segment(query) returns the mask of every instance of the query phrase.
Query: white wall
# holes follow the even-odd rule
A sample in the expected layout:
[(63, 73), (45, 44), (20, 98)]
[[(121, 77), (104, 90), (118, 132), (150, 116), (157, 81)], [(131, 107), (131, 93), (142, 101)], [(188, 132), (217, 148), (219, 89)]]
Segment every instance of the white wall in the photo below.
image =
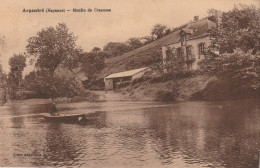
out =
[[(204, 55), (200, 55), (200, 60), (199, 57), (199, 43), (204, 42), (205, 42), (205, 45), (208, 46), (210, 45), (210, 39), (207, 35), (206, 37), (199, 38), (191, 40), (187, 40), (187, 45), (192, 45), (194, 50), (195, 60), (192, 64), (192, 69), (196, 70), (197, 68), (198, 70), (198, 62), (202, 59), (204, 59)], [(167, 47), (173, 48), (173, 47), (176, 48), (181, 47), (181, 43), (180, 42), (178, 43), (171, 44), (166, 47), (167, 46), (163, 46), (162, 48), (163, 62), (164, 66), (166, 63), (166, 53)]]

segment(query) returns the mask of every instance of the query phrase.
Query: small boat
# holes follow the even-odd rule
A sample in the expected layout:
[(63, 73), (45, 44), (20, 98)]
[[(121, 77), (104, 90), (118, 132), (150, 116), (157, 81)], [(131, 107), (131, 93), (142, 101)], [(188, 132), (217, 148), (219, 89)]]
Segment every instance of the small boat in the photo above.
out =
[(46, 121), (57, 122), (61, 122), (76, 123), (83, 122), (87, 120), (86, 115), (84, 114), (62, 114), (54, 115), (46, 114), (41, 115), (43, 116), (43, 117)]

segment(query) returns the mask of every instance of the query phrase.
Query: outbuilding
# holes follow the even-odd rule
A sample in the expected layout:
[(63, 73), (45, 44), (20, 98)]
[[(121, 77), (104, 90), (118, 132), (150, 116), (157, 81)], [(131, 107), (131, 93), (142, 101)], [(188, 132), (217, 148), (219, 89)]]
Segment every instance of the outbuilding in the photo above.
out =
[(141, 68), (127, 71), (116, 73), (110, 75), (104, 78), (105, 85), (105, 89), (108, 90), (112, 90), (116, 88), (116, 87), (119, 82), (124, 82), (129, 81), (129, 82), (137, 78), (139, 78), (143, 76), (146, 72), (150, 71), (150, 68), (146, 67), (145, 68)]

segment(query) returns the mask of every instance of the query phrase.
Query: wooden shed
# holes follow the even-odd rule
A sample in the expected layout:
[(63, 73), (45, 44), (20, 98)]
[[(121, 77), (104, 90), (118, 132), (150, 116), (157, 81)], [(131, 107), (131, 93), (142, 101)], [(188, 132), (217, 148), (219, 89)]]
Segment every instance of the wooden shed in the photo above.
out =
[(108, 90), (114, 90), (112, 89), (116, 88), (116, 84), (120, 82), (131, 81), (137, 78), (139, 78), (143, 76), (146, 72), (150, 71), (150, 68), (148, 67), (144, 67), (146, 68), (141, 68), (127, 71), (116, 73), (110, 75), (104, 78), (105, 85), (105, 89)]

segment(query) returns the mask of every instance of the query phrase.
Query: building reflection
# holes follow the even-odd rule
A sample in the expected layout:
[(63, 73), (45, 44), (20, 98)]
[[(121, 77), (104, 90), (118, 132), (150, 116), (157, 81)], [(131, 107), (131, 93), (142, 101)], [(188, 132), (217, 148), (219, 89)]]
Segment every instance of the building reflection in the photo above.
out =
[[(192, 164), (201, 163), (208, 165), (234, 167), (244, 166), (245, 167), (252, 167), (257, 165), (257, 160), (253, 159), (260, 148), (260, 145), (255, 143), (256, 138), (260, 140), (259, 133), (260, 132), (252, 131), (252, 125), (255, 126), (258, 119), (248, 121), (249, 118), (253, 118), (252, 115), (256, 115), (255, 105), (242, 103), (244, 106), (237, 106), (237, 102), (226, 103), (222, 102), (209, 103), (190, 102), (186, 103), (179, 103), (166, 108), (160, 108), (144, 110), (144, 115), (152, 131), (150, 135), (153, 140), (154, 147), (154, 151), (156, 151), (162, 163), (167, 163), (174, 162), (175, 158), (180, 156), (180, 153), (184, 158), (186, 163)], [(237, 160), (243, 160), (243, 163), (235, 161)], [(255, 128), (254, 130), (260, 130)]]

